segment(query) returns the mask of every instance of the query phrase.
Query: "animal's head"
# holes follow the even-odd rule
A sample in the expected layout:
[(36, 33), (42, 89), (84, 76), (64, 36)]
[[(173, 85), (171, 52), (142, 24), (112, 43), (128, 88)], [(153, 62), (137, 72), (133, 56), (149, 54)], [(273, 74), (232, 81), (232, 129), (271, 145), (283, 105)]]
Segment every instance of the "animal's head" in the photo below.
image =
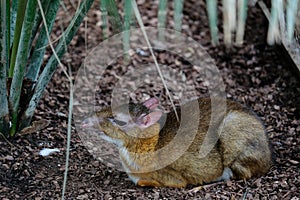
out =
[(162, 117), (162, 111), (158, 107), (159, 103), (156, 98), (151, 98), (140, 104), (134, 104), (132, 103), (120, 106), (112, 110), (111, 107), (106, 108), (98, 112), (94, 115), (86, 119), (82, 122), (82, 127), (90, 129), (99, 130), (103, 133), (102, 138), (110, 142), (120, 145), (122, 145), (137, 138), (147, 138), (159, 133), (160, 125), (156, 122)]

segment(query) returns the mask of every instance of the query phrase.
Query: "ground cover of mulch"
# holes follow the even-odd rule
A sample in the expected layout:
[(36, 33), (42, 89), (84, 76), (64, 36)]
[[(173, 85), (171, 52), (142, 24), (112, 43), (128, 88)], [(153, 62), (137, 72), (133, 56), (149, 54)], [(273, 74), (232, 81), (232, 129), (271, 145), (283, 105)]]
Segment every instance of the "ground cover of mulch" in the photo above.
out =
[[(257, 6), (249, 8), (249, 16), (246, 29), (245, 43), (242, 47), (238, 47), (228, 50), (222, 45), (215, 47), (210, 46), (208, 22), (203, 1), (184, 1), (183, 32), (203, 45), (216, 62), (226, 86), (227, 97), (246, 104), (255, 111), (265, 124), (266, 128), (274, 153), (274, 165), (265, 176), (245, 181), (230, 181), (213, 185), (204, 186), (201, 190), (195, 193), (190, 191), (193, 187), (192, 185), (185, 189), (167, 188), (143, 188), (135, 186), (127, 177), (125, 173), (110, 167), (93, 157), (82, 143), (74, 126), (72, 133), (70, 163), (66, 199), (73, 199), (216, 199), (299, 199), (300, 173), (300, 106), (300, 85), (299, 78), (292, 71), (289, 64), (284, 58), (277, 47), (271, 47), (266, 44), (266, 30), (267, 24), (263, 14)], [(35, 133), (15, 136), (9, 143), (1, 138), (0, 143), (0, 199), (60, 199), (65, 163), (66, 133), (69, 95), (68, 82), (60, 68), (54, 75), (36, 112), (34, 119), (46, 119), (50, 121), (50, 125), (46, 128)], [(87, 29), (88, 43), (84, 39), (85, 28), (81, 27), (70, 47), (69, 52), (63, 59), (64, 64), (69, 65), (76, 71), (81, 65), (86, 54), (85, 48), (90, 49), (95, 46), (101, 41), (100, 14), (97, 5), (94, 5), (87, 18), (88, 30)], [(157, 26), (157, 1), (138, 1), (144, 21), (148, 26)], [(60, 152), (43, 158), (37, 154), (43, 148), (59, 148)], [(100, 104), (109, 99), (111, 88), (104, 84), (100, 96)], [(194, 81), (200, 95), (206, 91), (202, 84)], [(157, 54), (162, 63), (169, 56), (162, 52)], [(67, 19), (71, 15), (64, 11), (60, 11), (59, 16), (63, 19)], [(148, 59), (135, 55), (136, 63), (143, 62)], [(184, 67), (184, 63), (179, 63), (185, 73), (189, 74), (188, 67)], [(54, 38), (61, 34), (58, 26), (54, 32)], [(70, 3), (66, 3), (69, 13), (74, 11)], [(115, 61), (116, 68), (122, 70), (121, 62)], [(172, 11), (170, 11), (168, 20), (172, 21)], [(160, 94), (155, 89), (151, 94)], [(195, 72), (191, 70), (190, 73), (196, 76)], [(172, 24), (168, 24), (168, 28), (172, 28)], [(107, 82), (115, 80), (107, 78)]]

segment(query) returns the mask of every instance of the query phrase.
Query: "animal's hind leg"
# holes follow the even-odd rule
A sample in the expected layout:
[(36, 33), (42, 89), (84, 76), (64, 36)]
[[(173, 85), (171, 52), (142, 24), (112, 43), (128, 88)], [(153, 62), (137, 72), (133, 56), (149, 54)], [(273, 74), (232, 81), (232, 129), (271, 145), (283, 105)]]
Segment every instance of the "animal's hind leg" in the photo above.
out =
[(268, 142), (263, 125), (256, 117), (247, 113), (239, 112), (230, 112), (224, 119), (219, 129), (220, 137), (220, 144), (221, 150), (223, 157), (223, 162), (225, 167), (229, 167), (233, 172), (234, 178), (248, 179), (253, 176), (257, 176), (262, 174), (266, 172), (269, 168), (271, 164), (271, 154)]

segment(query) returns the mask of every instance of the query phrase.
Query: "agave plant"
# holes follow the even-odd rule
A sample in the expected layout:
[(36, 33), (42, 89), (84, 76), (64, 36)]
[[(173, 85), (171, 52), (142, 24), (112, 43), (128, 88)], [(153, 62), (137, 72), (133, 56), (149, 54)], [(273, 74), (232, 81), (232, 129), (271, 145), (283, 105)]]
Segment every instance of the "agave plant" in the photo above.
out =
[[(57, 59), (53, 53), (41, 71), (41, 67), (44, 61), (45, 49), (49, 42), (49, 33), (52, 29), (59, 7), (62, 2), (59, 0), (24, 0), (20, 1), (16, 0), (1, 0), (0, 41), (1, 54), (0, 71), (0, 100), (1, 104), (0, 111), (0, 132), (7, 137), (13, 136), (18, 132), (29, 125), (33, 116), (36, 107), (57, 66)], [(55, 48), (56, 55), (61, 58), (65, 52), (68, 45), (75, 34), (84, 17), (94, 1), (92, 0), (83, 0), (64, 33), (64, 37), (59, 40)], [(42, 19), (43, 13), (46, 24)]]

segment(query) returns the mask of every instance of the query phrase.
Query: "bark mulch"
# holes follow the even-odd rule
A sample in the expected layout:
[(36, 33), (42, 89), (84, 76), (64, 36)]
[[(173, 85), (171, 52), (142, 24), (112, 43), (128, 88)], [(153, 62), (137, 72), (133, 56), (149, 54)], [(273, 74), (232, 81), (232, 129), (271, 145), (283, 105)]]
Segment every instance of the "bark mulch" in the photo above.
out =
[[(193, 0), (184, 2), (183, 33), (190, 36), (203, 45), (211, 57), (215, 59), (216, 65), (219, 69), (226, 87), (227, 97), (246, 104), (257, 113), (264, 123), (274, 152), (274, 165), (265, 176), (245, 181), (230, 181), (208, 186), (195, 193), (191, 192), (193, 185), (185, 189), (167, 188), (143, 188), (135, 186), (127, 177), (125, 173), (109, 167), (92, 156), (82, 143), (74, 126), (72, 133), (70, 163), (66, 199), (244, 199), (300, 199), (300, 173), (300, 86), (299, 77), (295, 74), (276, 46), (267, 46), (266, 41), (266, 20), (258, 6), (250, 7), (246, 30), (245, 43), (242, 47), (234, 47), (229, 51), (222, 45), (215, 47), (211, 46), (204, 1)], [(46, 128), (35, 133), (18, 135), (8, 143), (0, 138), (0, 199), (57, 199), (61, 197), (65, 160), (67, 119), (69, 92), (69, 83), (59, 68), (54, 75), (36, 112), (34, 119), (46, 119), (50, 121), (50, 125)], [(86, 54), (85, 48), (90, 49), (101, 42), (100, 14), (98, 5), (94, 5), (87, 18), (87, 30), (82, 25), (73, 41), (66, 56), (63, 60), (64, 64), (71, 66), (74, 72), (80, 67)], [(138, 4), (145, 23), (149, 26), (157, 26), (157, 1), (141, 1)], [(197, 77), (197, 73), (187, 64), (164, 52), (157, 53), (160, 62), (166, 62), (171, 59), (177, 60), (179, 68), (192, 77)], [(102, 84), (99, 105), (107, 104), (110, 98), (111, 84)], [(39, 156), (38, 152), (43, 148), (57, 148), (61, 151), (46, 157)], [(200, 96), (207, 92), (201, 81), (195, 78), (194, 83)], [(119, 74), (127, 69), (117, 60), (112, 64)], [(160, 91), (149, 85), (141, 91), (151, 88), (150, 94), (159, 95)], [(135, 64), (146, 61), (147, 57), (135, 55)], [(62, 10), (59, 13), (60, 18), (67, 20), (70, 14)], [(60, 35), (60, 25), (54, 30), (53, 39)], [(75, 12), (70, 3), (66, 3), (67, 9), (70, 13)], [(167, 21), (172, 21), (173, 12), (169, 4), (170, 10)], [(110, 83), (116, 79), (107, 78), (105, 83)], [(88, 41), (84, 39), (84, 32), (87, 31)], [(167, 27), (172, 28), (172, 22)]]

